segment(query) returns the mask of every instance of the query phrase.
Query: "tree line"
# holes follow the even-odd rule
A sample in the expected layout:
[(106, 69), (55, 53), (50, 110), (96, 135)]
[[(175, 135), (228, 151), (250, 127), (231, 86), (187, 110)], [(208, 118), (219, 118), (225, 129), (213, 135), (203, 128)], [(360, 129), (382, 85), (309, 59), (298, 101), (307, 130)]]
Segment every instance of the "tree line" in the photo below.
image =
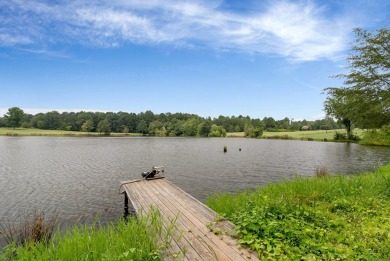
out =
[(333, 129), (340, 128), (339, 124), (329, 117), (321, 120), (311, 121), (304, 120), (300, 121), (294, 121), (286, 117), (281, 120), (276, 120), (271, 117), (266, 117), (262, 119), (253, 119), (248, 116), (220, 116), (217, 118), (206, 117), (208, 118), (201, 117), (195, 114), (181, 113), (164, 113), (156, 114), (149, 110), (141, 113), (115, 112), (89, 112), (85, 111), (75, 112), (62, 112), (54, 111), (43, 113), (39, 113), (34, 115), (26, 113), (18, 107), (11, 107), (8, 111), (0, 120), (0, 127), (15, 127), (33, 128), (49, 130), (83, 131), (86, 132), (98, 132), (102, 134), (110, 134), (111, 132), (124, 133), (138, 133), (146, 135), (161, 136), (180, 136), (225, 137), (227, 132), (245, 132), (246, 136), (257, 137), (262, 135), (263, 131), (290, 131), (301, 130), (303, 126), (309, 126), (312, 130), (327, 129)]

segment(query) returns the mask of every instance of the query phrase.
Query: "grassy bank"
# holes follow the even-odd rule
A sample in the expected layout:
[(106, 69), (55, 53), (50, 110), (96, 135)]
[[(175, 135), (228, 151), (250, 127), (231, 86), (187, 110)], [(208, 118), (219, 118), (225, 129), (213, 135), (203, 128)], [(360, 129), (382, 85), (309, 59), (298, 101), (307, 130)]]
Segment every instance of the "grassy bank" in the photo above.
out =
[(368, 173), (355, 176), (328, 176), (320, 178), (299, 178), (295, 180), (277, 184), (269, 185), (251, 192), (246, 192), (233, 195), (226, 194), (216, 195), (208, 199), (207, 203), (210, 207), (236, 224), (237, 234), (241, 243), (257, 251), (262, 259), (283, 260), (390, 260), (390, 164), (372, 173)]
[[(324, 130), (302, 131), (297, 131), (275, 132), (269, 132), (265, 131), (263, 134), (263, 138), (276, 139), (281, 139), (304, 140), (322, 141), (326, 140), (329, 141), (333, 141), (336, 132), (345, 134), (346, 133), (344, 129), (340, 129), (336, 130)], [(227, 133), (227, 137), (245, 137), (245, 132), (230, 132), (232, 133)], [(363, 136), (363, 131), (359, 129), (355, 129), (354, 134), (360, 137)]]
[(103, 227), (96, 225), (87, 225), (70, 229), (64, 235), (58, 232), (47, 242), (31, 242), (23, 246), (16, 246), (12, 244), (0, 251), (0, 260), (158, 260), (162, 259), (162, 254), (170, 238), (168, 234), (164, 234), (162, 227), (162, 223), (158, 210), (153, 210), (149, 214), (142, 218), (130, 218), (126, 224), (123, 220), (116, 224), (111, 224)]
[[(99, 133), (93, 132), (70, 131), (56, 130), (46, 130), (30, 128), (15, 128), (17, 129), (9, 128), (0, 128), (0, 136), (104, 136)], [(136, 133), (112, 133), (109, 135), (115, 137), (132, 136), (142, 136), (142, 134)]]

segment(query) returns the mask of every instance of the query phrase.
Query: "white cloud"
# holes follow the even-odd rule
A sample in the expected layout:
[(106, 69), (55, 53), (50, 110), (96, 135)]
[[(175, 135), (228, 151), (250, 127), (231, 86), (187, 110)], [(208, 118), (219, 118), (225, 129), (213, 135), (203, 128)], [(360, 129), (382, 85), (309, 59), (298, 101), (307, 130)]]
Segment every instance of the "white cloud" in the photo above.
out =
[(353, 19), (346, 17), (344, 11), (337, 16), (328, 17), (326, 7), (317, 5), (312, 1), (271, 1), (260, 9), (247, 13), (228, 11), (220, 8), (220, 1), (181, 1), (135, 0), (131, 1), (119, 0), (103, 0), (91, 2), (83, 1), (59, 1), (54, 4), (40, 0), (23, 1), (19, 0), (0, 3), (0, 33), (0, 46), (29, 45), (47, 46), (51, 43), (78, 43), (108, 47), (124, 45), (128, 43), (157, 44), (161, 43), (182, 46), (197, 46), (222, 50), (232, 50), (242, 52), (275, 54), (300, 61), (323, 59), (333, 59), (339, 56), (349, 42), (348, 36), (353, 26)]

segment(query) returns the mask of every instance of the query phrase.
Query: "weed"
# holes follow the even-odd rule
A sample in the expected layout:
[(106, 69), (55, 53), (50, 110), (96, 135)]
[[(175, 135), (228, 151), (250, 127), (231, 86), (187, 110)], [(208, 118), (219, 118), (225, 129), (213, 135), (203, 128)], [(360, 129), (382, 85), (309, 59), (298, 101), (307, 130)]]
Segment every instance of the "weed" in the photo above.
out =
[(43, 242), (47, 242), (52, 236), (55, 228), (58, 223), (58, 219), (56, 215), (50, 218), (46, 218), (44, 212), (37, 210), (33, 214), (20, 219), (19, 226), (11, 225), (11, 223), (5, 224), (0, 225), (0, 229), (5, 239), (8, 244), (15, 243), (16, 246), (21, 246), (31, 242), (36, 243)]
[[(261, 259), (270, 260), (390, 260), (390, 220), (387, 215), (390, 211), (390, 164), (373, 173), (362, 174), (355, 176), (330, 176), (326, 178), (298, 178), (292, 181), (269, 185), (263, 188), (259, 188), (252, 192), (246, 192), (233, 195), (226, 194), (216, 195), (208, 199), (207, 204), (219, 213), (235, 224), (237, 236), (240, 243), (256, 251)], [(328, 171), (322, 170), (318, 174), (322, 177), (328, 176)]]
[(329, 169), (323, 166), (321, 167), (317, 167), (315, 171), (315, 173), (316, 177), (321, 178), (326, 177), (330, 175), (330, 173)]
[(157, 210), (153, 209), (144, 215), (138, 218), (132, 217), (128, 218), (127, 222), (121, 220), (116, 224), (109, 224), (105, 226), (101, 226), (96, 223), (92, 225), (77, 226), (70, 229), (63, 235), (58, 230), (48, 242), (27, 242), (22, 246), (16, 246), (14, 242), (0, 251), (0, 260), (161, 260), (161, 251), (165, 250), (168, 243), (163, 240), (170, 238), (162, 229), (162, 223), (160, 215)]

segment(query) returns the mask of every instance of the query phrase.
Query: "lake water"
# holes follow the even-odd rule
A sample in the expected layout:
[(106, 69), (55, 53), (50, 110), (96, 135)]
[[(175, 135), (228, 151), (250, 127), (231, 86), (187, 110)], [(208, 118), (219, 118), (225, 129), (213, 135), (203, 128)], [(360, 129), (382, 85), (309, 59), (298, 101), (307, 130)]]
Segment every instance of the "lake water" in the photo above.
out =
[[(41, 210), (48, 214), (56, 213), (63, 219), (70, 219), (76, 217), (91, 216), (95, 213), (100, 213), (105, 220), (115, 220), (123, 214), (123, 195), (117, 194), (121, 181), (140, 178), (140, 172), (151, 170), (153, 166), (165, 166), (165, 177), (195, 197), (203, 201), (210, 195), (216, 192), (234, 192), (296, 177), (298, 175), (313, 176), (317, 167), (327, 167), (330, 171), (348, 175), (375, 168), (388, 162), (390, 155), (390, 148), (362, 146), (356, 144), (277, 140), (263, 140), (240, 138), (164, 138), (142, 137), (137, 138), (55, 137), (0, 137), (0, 220), (9, 222), (18, 221), (20, 217), (36, 210)], [(222, 152), (225, 144), (227, 148), (227, 153)]]

